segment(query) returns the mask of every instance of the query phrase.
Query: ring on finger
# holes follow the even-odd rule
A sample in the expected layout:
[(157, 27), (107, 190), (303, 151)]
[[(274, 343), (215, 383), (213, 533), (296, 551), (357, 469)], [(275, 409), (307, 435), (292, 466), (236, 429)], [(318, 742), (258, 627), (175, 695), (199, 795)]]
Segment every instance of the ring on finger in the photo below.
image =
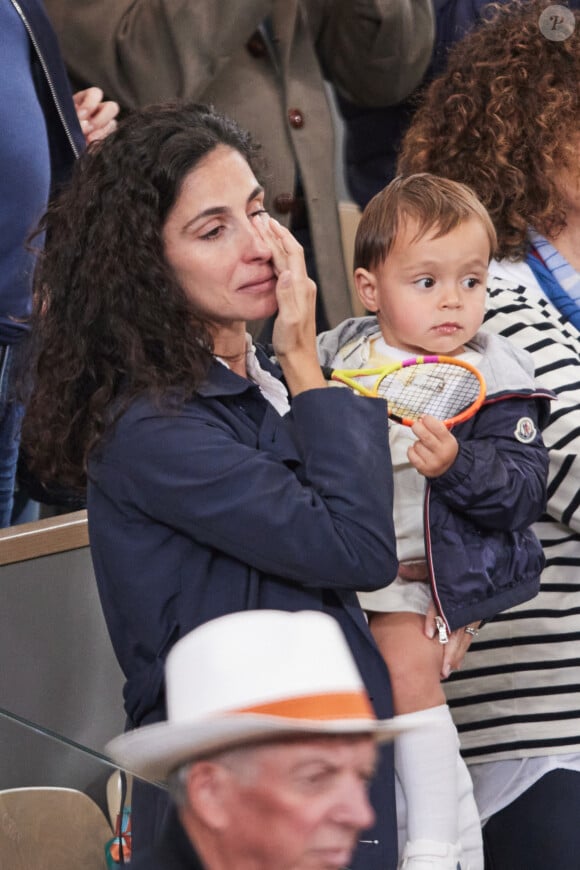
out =
[(479, 632), (476, 628), (469, 626), (468, 626), (463, 630), (473, 638), (477, 637), (479, 633)]

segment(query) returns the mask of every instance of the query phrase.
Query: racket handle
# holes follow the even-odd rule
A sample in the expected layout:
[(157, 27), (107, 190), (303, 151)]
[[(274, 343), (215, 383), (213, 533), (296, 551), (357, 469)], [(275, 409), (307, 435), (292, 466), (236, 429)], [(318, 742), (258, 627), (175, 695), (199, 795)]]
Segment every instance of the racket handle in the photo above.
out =
[(321, 369), (323, 376), (326, 380), (330, 380), (332, 379), (333, 369), (331, 366), (321, 366)]

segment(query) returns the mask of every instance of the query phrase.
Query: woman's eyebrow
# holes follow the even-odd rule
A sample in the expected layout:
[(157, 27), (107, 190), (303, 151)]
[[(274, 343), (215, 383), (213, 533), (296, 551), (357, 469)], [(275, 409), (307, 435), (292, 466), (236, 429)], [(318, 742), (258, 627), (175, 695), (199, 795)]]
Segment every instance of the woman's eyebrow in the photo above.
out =
[(258, 197), (259, 195), (264, 194), (264, 189), (261, 185), (257, 185), (251, 193), (247, 201), (248, 203), (252, 201)]
[[(198, 221), (198, 220), (231, 212), (231, 208), (228, 206), (222, 205), (224, 206), (217, 205), (219, 206), (213, 206), (203, 210), (192, 218), (184, 225), (183, 230), (186, 231), (194, 224)], [(247, 205), (259, 196), (264, 193), (264, 189), (261, 185), (257, 185), (250, 194), (247, 199)]]
[(217, 216), (230, 212), (232, 210), (227, 206), (221, 206), (217, 205), (203, 210), (187, 221), (183, 227), (183, 231), (188, 230), (193, 225), (200, 220), (208, 217)]

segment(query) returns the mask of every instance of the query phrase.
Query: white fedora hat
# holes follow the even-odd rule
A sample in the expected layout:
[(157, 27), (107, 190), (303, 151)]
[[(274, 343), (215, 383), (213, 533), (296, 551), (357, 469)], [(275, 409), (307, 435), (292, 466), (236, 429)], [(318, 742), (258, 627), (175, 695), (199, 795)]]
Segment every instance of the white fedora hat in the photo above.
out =
[(107, 751), (121, 766), (147, 779), (162, 781), (181, 764), (226, 748), (294, 734), (372, 734), (378, 742), (391, 740), (405, 728), (405, 717), (377, 721), (352, 655), (338, 623), (327, 614), (310, 611), (292, 613), (274, 610), (239, 611), (220, 617), (198, 627), (176, 643), (166, 661), (167, 721), (141, 727), (113, 739), (107, 746)]

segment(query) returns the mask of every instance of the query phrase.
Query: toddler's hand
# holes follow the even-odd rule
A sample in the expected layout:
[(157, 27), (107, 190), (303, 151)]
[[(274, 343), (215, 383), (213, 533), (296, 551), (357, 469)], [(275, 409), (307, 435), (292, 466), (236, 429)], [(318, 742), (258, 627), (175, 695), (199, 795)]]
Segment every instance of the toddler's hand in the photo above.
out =
[(424, 415), (413, 425), (412, 430), (418, 440), (407, 451), (408, 459), (417, 470), (426, 477), (432, 478), (440, 476), (451, 467), (458, 453), (458, 443), (456, 439), (440, 420), (430, 415)]

